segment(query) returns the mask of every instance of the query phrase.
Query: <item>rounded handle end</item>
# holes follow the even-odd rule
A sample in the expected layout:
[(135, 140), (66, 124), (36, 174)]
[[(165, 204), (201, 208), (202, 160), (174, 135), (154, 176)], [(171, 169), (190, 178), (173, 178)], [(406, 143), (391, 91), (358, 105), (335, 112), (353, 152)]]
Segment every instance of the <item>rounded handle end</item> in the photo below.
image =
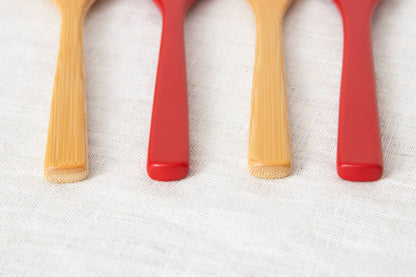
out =
[(150, 178), (157, 181), (174, 181), (179, 180), (184, 178), (188, 175), (189, 169), (189, 164), (185, 162), (183, 163), (175, 163), (165, 162), (161, 163), (155, 162), (148, 162), (147, 167), (147, 171)]
[(350, 181), (361, 182), (367, 182), (376, 181), (382, 178), (383, 170), (383, 166), (379, 164), (365, 164), (349, 163), (337, 162), (337, 168), (338, 174), (342, 179)]
[(267, 179), (278, 179), (286, 177), (290, 174), (291, 170), (291, 164), (271, 164), (263, 163), (259, 162), (249, 161), (248, 165), (249, 173), (254, 176), (258, 178)]
[(88, 174), (88, 167), (86, 166), (75, 166), (73, 167), (64, 168), (52, 167), (48, 167), (44, 169), (44, 175), (47, 181), (54, 183), (72, 183), (76, 182), (81, 181), (87, 178)]

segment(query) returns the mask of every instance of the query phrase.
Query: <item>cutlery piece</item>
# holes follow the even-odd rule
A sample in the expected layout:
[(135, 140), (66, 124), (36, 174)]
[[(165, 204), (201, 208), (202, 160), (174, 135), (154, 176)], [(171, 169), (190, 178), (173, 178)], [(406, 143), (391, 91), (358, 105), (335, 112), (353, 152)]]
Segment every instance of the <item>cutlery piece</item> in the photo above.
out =
[(61, 31), (60, 46), (51, 105), (50, 118), (44, 165), (44, 174), (46, 179), (51, 182), (62, 183), (75, 182), (87, 178), (88, 170), (87, 137), (85, 91), (84, 63), (83, 58), (82, 30), (84, 18), (90, 6), (93, 4), (94, 0), (52, 0), (58, 7), (61, 13)]
[(169, 181), (178, 180), (186, 177), (189, 170), (189, 138), (187, 85), (185, 56), (184, 33), (184, 19), (187, 11), (195, 0), (153, 0), (159, 8), (163, 18), (163, 26), (157, 75), (155, 89), (149, 143), (147, 169), (148, 174), (152, 179), (162, 181)]
[(375, 79), (373, 60), (371, 36), (371, 21), (373, 12), (380, 0), (334, 0), (342, 14), (344, 29), (344, 52), (340, 102), (337, 159), (337, 168), (339, 176), (344, 179), (352, 181), (374, 181), (381, 178), (383, 170), (383, 162), (378, 113)]
[(287, 100), (282, 37), (282, 26), (285, 12), (293, 0), (249, 0), (256, 17), (257, 35), (256, 57), (254, 71), (249, 138), (249, 159), (248, 163), (249, 171), (253, 176), (270, 179), (287, 177), (291, 170), (291, 158)]

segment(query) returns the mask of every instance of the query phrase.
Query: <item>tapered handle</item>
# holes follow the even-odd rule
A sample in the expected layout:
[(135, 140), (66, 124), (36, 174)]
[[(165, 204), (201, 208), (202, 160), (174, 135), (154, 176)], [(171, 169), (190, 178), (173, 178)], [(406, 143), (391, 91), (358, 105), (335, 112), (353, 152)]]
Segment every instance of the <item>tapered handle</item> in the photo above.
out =
[(86, 178), (88, 173), (87, 136), (84, 68), (82, 38), (82, 34), (83, 12), (77, 9), (64, 9), (62, 12), (62, 17), (60, 47), (54, 85), (51, 106), (49, 126), (44, 166), (44, 173), (45, 177), (48, 181), (60, 183), (73, 182), (79, 181)]
[(371, 19), (374, 8), (361, 6), (357, 5), (355, 9), (350, 6), (340, 7), (343, 14), (344, 28), (344, 55), (340, 102), (337, 161), (337, 168), (339, 176), (344, 179), (354, 181), (373, 181), (381, 178), (383, 170), (382, 148), (380, 134), (377, 101), (371, 38)]
[(152, 117), (149, 144), (147, 169), (149, 176), (153, 179), (161, 181), (170, 181), (185, 178), (189, 170), (189, 138), (188, 115), (187, 83), (186, 72), (184, 37), (184, 23), (185, 9), (179, 5), (172, 5), (167, 9), (163, 10), (163, 27), (159, 61), (154, 97)]
[(254, 176), (261, 178), (280, 178), (285, 177), (290, 173), (291, 167), (291, 158), (288, 113), (284, 64), (284, 59), (282, 39), (282, 31), (283, 13), (279, 16), (274, 9), (261, 9), (256, 9), (257, 35), (256, 58), (255, 63), (252, 94), (251, 113), (249, 136), (249, 172)]

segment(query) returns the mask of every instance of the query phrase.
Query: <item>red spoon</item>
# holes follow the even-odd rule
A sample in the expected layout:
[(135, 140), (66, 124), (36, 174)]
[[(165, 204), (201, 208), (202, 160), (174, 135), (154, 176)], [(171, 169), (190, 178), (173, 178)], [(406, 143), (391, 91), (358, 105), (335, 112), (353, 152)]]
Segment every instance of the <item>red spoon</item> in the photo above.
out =
[(186, 72), (184, 37), (184, 19), (187, 11), (195, 0), (153, 0), (161, 11), (163, 18), (163, 27), (155, 89), (149, 143), (147, 169), (148, 174), (152, 179), (162, 181), (169, 181), (178, 180), (186, 177), (189, 170), (189, 138), (188, 115), (187, 83)]
[(380, 0), (334, 0), (342, 14), (344, 26), (344, 55), (340, 102), (338, 140), (337, 167), (338, 173), (341, 178), (352, 181), (374, 181), (381, 178), (383, 170), (383, 163), (379, 124), (375, 78), (373, 60), (371, 36), (371, 21), (373, 12)]

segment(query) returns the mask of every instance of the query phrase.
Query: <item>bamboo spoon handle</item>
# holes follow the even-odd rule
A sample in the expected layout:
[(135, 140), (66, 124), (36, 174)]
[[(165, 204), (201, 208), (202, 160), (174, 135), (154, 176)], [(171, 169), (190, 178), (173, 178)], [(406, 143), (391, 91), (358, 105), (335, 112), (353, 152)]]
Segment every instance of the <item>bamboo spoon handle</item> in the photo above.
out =
[(272, 7), (262, 6), (258, 6), (254, 10), (256, 14), (257, 32), (256, 58), (255, 63), (252, 95), (250, 129), (249, 134), (249, 172), (254, 176), (261, 178), (281, 178), (286, 176), (290, 173), (291, 167), (291, 158), (286, 88), (284, 66), (284, 58), (282, 40), (282, 29), (283, 15), (276, 15), (276, 10)]
[(189, 168), (189, 139), (187, 85), (185, 56), (184, 35), (184, 18), (186, 11), (186, 7), (175, 2), (167, 2), (162, 10), (163, 16), (163, 28), (155, 90), (149, 142), (147, 169), (149, 176), (153, 179), (161, 181), (169, 181), (181, 179), (187, 175)]
[(82, 27), (84, 15), (84, 11), (79, 8), (67, 8), (62, 10), (62, 16), (60, 46), (56, 72), (52, 99), (44, 168), (45, 177), (48, 181), (60, 183), (73, 182), (79, 181), (86, 178), (88, 173), (87, 138), (85, 87), (82, 36)]
[(340, 9), (343, 14), (344, 28), (344, 57), (340, 101), (337, 162), (337, 168), (339, 176), (344, 179), (354, 181), (374, 181), (381, 178), (383, 170), (383, 162), (378, 113), (375, 78), (371, 38), (371, 18), (376, 5), (367, 1), (366, 3), (350, 2), (338, 3)]

